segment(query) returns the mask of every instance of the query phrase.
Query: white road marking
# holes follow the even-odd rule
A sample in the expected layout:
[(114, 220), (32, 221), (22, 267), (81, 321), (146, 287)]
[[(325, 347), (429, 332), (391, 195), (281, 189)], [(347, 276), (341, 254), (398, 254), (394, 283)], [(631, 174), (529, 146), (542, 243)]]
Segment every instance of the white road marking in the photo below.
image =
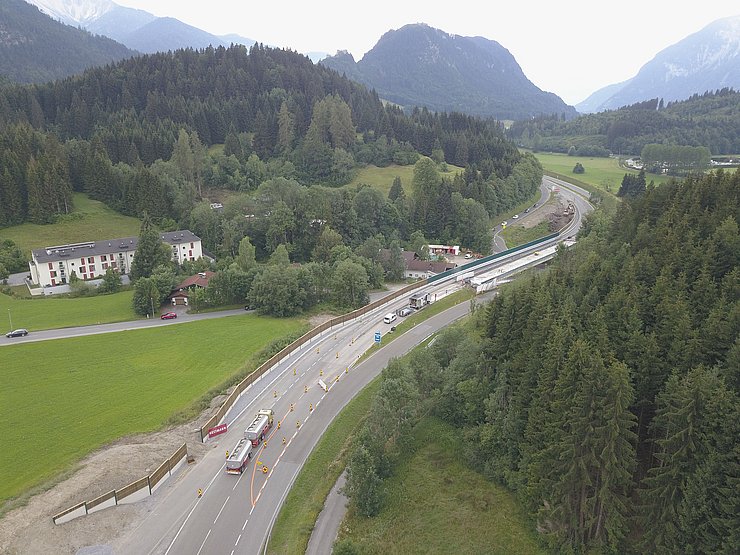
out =
[(214, 521), (214, 524), (216, 524), (216, 522), (220, 516), (226, 504), (230, 498), (230, 496), (227, 496), (226, 500), (224, 502)]
[(210, 528), (200, 547), (197, 553), (197, 555), (201, 555), (200, 554), (211, 532), (211, 530)]

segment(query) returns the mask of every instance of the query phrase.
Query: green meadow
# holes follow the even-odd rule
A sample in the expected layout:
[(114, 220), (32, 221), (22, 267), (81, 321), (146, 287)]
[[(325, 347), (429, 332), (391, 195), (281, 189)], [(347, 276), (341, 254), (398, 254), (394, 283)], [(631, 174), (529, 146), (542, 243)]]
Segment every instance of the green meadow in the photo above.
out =
[(81, 326), (133, 320), (141, 318), (132, 310), (132, 290), (112, 294), (77, 298), (51, 296), (34, 298), (27, 297), (19, 298), (0, 294), (0, 323), (4, 320), (4, 324), (0, 324), (0, 331), (6, 326), (16, 328), (26, 328), (32, 332), (38, 330)]
[[(387, 167), (379, 167), (370, 165), (360, 169), (355, 177), (346, 187), (353, 188), (360, 184), (367, 184), (379, 190), (387, 196), (396, 176), (400, 177), (403, 188), (407, 196), (410, 196), (412, 191), (411, 186), (413, 178), (414, 165), (403, 166), (395, 165), (391, 165)], [(457, 173), (463, 171), (463, 169), (447, 163), (447, 172), (440, 172), (441, 176), (451, 178)]]
[(93, 200), (83, 193), (73, 193), (74, 210), (70, 214), (61, 216), (56, 223), (43, 225), (28, 223), (0, 229), (0, 240), (10, 239), (19, 246), (30, 260), (30, 250), (45, 247), (72, 243), (134, 236), (138, 236), (140, 228), (140, 221), (136, 218), (122, 215), (107, 207), (101, 202)]
[[(618, 192), (623, 178), (626, 173), (638, 174), (639, 172), (621, 166), (618, 158), (586, 157), (570, 156), (563, 154), (536, 152), (535, 156), (540, 162), (545, 170), (564, 177), (569, 181), (576, 180), (586, 183), (604, 192), (614, 195)], [(669, 181), (669, 177), (650, 174), (646, 174), (646, 182), (654, 181), (656, 185)], [(585, 172), (581, 174), (573, 174), (573, 167), (579, 162), (583, 165)]]
[(301, 319), (276, 319), (246, 314), (235, 316), (147, 329), (0, 347), (0, 365), (3, 383), (0, 393), (0, 414), (5, 436), (0, 456), (0, 505), (58, 476), (94, 450), (125, 436), (160, 429), (168, 423), (193, 416), (205, 397), (210, 398), (234, 380), (235, 376), (245, 374), (256, 366), (253, 357), (273, 341), (299, 332), (307, 325)]

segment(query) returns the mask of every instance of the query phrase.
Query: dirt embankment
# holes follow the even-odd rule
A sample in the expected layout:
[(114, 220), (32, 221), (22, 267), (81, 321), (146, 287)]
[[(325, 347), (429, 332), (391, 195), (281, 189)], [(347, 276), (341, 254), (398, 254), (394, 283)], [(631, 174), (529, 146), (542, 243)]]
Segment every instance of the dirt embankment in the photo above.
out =
[(85, 553), (112, 553), (117, 539), (133, 527), (151, 508), (154, 498), (137, 503), (114, 507), (58, 525), (53, 524), (52, 516), (62, 510), (124, 486), (152, 472), (183, 443), (187, 443), (189, 454), (200, 460), (207, 447), (200, 442), (199, 430), (216, 407), (220, 406), (226, 396), (220, 396), (212, 400), (210, 408), (195, 421), (156, 432), (122, 439), (91, 454), (82, 461), (71, 475), (43, 492), (31, 497), (25, 505), (7, 512), (0, 520), (0, 555), (73, 554), (84, 547), (93, 546), (98, 548)]

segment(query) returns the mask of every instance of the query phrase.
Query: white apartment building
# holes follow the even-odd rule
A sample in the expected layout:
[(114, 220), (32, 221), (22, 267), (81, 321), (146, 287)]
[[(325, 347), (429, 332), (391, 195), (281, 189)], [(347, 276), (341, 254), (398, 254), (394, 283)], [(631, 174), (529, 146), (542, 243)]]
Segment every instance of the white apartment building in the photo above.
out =
[[(29, 264), (32, 283), (45, 287), (66, 284), (73, 271), (79, 279), (87, 280), (101, 278), (110, 267), (122, 274), (129, 274), (138, 242), (138, 237), (123, 238), (46, 247), (32, 251), (32, 259)], [(161, 233), (160, 237), (163, 242), (171, 246), (173, 260), (179, 264), (187, 260), (195, 260), (203, 256), (200, 238), (188, 230)]]

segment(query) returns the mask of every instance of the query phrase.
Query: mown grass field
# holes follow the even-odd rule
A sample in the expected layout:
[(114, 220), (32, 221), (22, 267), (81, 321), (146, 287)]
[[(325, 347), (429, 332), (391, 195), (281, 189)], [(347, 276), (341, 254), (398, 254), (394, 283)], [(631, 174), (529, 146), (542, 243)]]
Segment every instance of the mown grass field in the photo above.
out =
[(413, 445), (395, 467), (393, 476), (385, 482), (384, 506), (378, 516), (369, 519), (358, 515), (350, 510), (340, 528), (339, 539), (355, 547), (357, 553), (391, 555), (463, 553), (467, 554), (508, 555), (546, 553), (538, 542), (534, 527), (511, 493), (486, 479), (465, 464), (458, 431), (453, 427), (434, 418), (426, 418), (419, 423), (413, 433)]
[(0, 457), (0, 504), (55, 477), (94, 450), (124, 436), (158, 429), (184, 413), (189, 415), (204, 397), (252, 367), (246, 365), (252, 356), (275, 340), (305, 328), (305, 321), (298, 319), (275, 319), (246, 314), (235, 316), (148, 329), (0, 347), (0, 365), (3, 385), (0, 389), (0, 420), (3, 424), (4, 439)]
[[(387, 167), (368, 166), (360, 169), (355, 177), (346, 187), (352, 188), (360, 184), (367, 184), (379, 190), (387, 196), (396, 176), (400, 177), (403, 188), (407, 196), (410, 196), (412, 191), (411, 186), (413, 178), (414, 165), (405, 166), (391, 165)], [(464, 171), (463, 169), (449, 164), (447, 166), (447, 172), (439, 172), (442, 176), (452, 178), (458, 172)]]
[(4, 318), (4, 324), (0, 325), (0, 330), (10, 326), (11, 319), (13, 328), (26, 328), (32, 331), (134, 320), (141, 318), (132, 310), (132, 301), (133, 291), (123, 291), (113, 294), (76, 298), (60, 297), (16, 298), (0, 293), (0, 317)]
[[(562, 154), (538, 152), (534, 154), (545, 170), (587, 183), (604, 192), (614, 195), (618, 192), (623, 178), (626, 173), (638, 174), (640, 172), (620, 167), (618, 158), (585, 157), (569, 156)], [(646, 182), (654, 181), (656, 185), (668, 181), (669, 177), (650, 174), (646, 174)], [(578, 161), (584, 166), (585, 173), (575, 174), (572, 170)]]
[(80, 193), (73, 193), (74, 212), (63, 217), (57, 223), (44, 225), (26, 223), (8, 228), (0, 229), (0, 240), (9, 239), (16, 243), (30, 259), (30, 251), (34, 249), (78, 242), (117, 238), (133, 236), (138, 236), (140, 228), (140, 221), (136, 218), (122, 215), (109, 208), (99, 201), (91, 200), (87, 195)]

